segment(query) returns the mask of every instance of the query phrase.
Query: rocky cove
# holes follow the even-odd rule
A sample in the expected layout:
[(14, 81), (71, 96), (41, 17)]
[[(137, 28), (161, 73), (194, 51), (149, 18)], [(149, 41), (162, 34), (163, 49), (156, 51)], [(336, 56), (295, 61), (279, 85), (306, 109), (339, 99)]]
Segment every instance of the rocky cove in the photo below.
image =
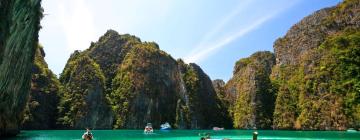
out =
[[(127, 34), (122, 34), (110, 29), (95, 42), (91, 42), (86, 50), (73, 52), (59, 77), (52, 73), (44, 59), (45, 53), (37, 39), (42, 13), (39, 1), (15, 1), (5, 0), (0, 2), (1, 19), (0, 24), (1, 33), (0, 40), (0, 112), (0, 136), (14, 135), (21, 129), (81, 129), (88, 127), (95, 129), (142, 129), (146, 123), (150, 122), (156, 127), (165, 122), (169, 122), (175, 129), (210, 129), (215, 126), (230, 129), (275, 129), (298, 130), (343, 130), (360, 127), (360, 30), (360, 0), (346, 0), (336, 6), (320, 10), (306, 17), (290, 29), (285, 35), (274, 42), (274, 52), (266, 51), (259, 51), (246, 58), (242, 58), (235, 63), (232, 78), (226, 82), (219, 79), (213, 80), (195, 63), (186, 64), (181, 58), (176, 60), (169, 54), (161, 50), (156, 42), (144, 42), (138, 37)], [(15, 23), (22, 21), (29, 16), (34, 16), (24, 28), (28, 31), (23, 33)], [(14, 14), (20, 7), (29, 7), (20, 14)], [(10, 32), (9, 25), (18, 30)], [(19, 42), (11, 38), (25, 38)], [(12, 64), (17, 59), (21, 59), (21, 63)]]

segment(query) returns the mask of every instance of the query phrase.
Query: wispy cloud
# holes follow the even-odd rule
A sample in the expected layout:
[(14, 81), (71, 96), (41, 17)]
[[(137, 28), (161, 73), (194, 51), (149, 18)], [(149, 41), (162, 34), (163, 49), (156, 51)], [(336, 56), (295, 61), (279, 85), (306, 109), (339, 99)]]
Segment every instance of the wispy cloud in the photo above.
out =
[[(276, 11), (276, 10), (256, 19), (256, 20), (248, 23), (251, 23), (247, 25), (242, 28), (238, 31), (218, 40), (214, 42), (209, 42), (210, 36), (211, 34), (211, 36), (219, 32), (231, 19), (232, 18), (236, 17), (236, 16), (239, 12), (236, 11), (230, 14), (225, 18), (210, 32), (206, 35), (205, 36), (202, 40), (191, 52), (188, 56), (184, 58), (185, 62), (189, 63), (192, 62), (200, 62), (205, 59), (211, 54), (215, 52), (215, 51), (224, 47), (235, 40), (240, 38), (263, 25), (264, 23), (271, 19), (275, 17), (282, 12), (291, 7), (297, 3), (297, 1), (290, 3), (285, 7)], [(203, 45), (206, 43), (207, 45)]]
[(210, 32), (206, 33), (204, 37), (201, 40), (189, 54), (189, 56), (192, 55), (202, 49), (202, 48), (209, 40), (210, 39), (216, 34), (220, 31), (234, 18), (241, 12), (252, 2), (254, 2), (251, 0), (245, 0), (241, 1), (235, 9), (236, 10), (234, 10), (220, 21)]
[(225, 46), (235, 40), (243, 36), (257, 28), (270, 19), (275, 16), (274, 14), (272, 15), (268, 15), (257, 20), (252, 23), (254, 24), (252, 24), (233, 34), (232, 34), (229, 36), (220, 40), (220, 41), (214, 43), (214, 45), (209, 46), (200, 51), (198, 51), (192, 55), (186, 58), (185, 59), (186, 62), (198, 62), (204, 59), (212, 52)]
[(71, 51), (76, 50), (82, 50), (88, 47), (89, 47), (90, 41), (94, 40), (95, 34), (95, 28), (93, 19), (93, 15), (87, 6), (85, 2), (85, 0), (61, 0), (63, 1), (59, 1), (58, 6), (60, 15), (58, 19), (62, 27), (66, 38), (67, 44), (67, 49)]

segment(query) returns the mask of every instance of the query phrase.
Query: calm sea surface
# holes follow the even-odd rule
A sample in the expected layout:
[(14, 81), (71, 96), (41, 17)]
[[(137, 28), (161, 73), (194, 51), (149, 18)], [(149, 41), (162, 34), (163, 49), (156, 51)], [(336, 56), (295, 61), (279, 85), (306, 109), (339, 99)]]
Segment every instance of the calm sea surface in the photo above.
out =
[[(226, 130), (222, 131), (202, 130), (175, 130), (166, 132), (164, 131), (154, 131), (154, 134), (144, 134), (142, 130), (93, 130), (94, 140), (160, 140), (199, 140), (200, 138), (199, 133), (210, 133), (212, 139), (217, 139), (228, 138), (231, 140), (251, 140), (253, 131), (251, 130)], [(360, 132), (333, 131), (293, 131), (263, 130), (259, 130), (258, 140), (360, 140)], [(22, 131), (18, 136), (13, 138), (9, 138), (9, 140), (80, 140), (84, 130), (41, 130), (37, 131)]]

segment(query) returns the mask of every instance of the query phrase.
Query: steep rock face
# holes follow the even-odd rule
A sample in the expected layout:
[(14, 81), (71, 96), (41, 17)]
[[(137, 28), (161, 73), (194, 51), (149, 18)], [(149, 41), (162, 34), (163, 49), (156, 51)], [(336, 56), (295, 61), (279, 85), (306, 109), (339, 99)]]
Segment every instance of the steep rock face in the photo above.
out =
[[(129, 35), (120, 35), (115, 31), (109, 30), (100, 38), (98, 42), (91, 44), (90, 48), (82, 52), (77, 51), (72, 54), (60, 78), (66, 92), (62, 96), (60, 111), (63, 116), (59, 119), (60, 123), (73, 127), (75, 121), (85, 116), (82, 109), (84, 104), (81, 104), (84, 99), (78, 91), (85, 93), (92, 89), (102, 89), (98, 91), (105, 97), (111, 107), (112, 119), (111, 127), (125, 129), (141, 129), (148, 123), (152, 123), (155, 128), (159, 127), (161, 123), (168, 122), (175, 127), (183, 129), (190, 128), (209, 128), (212, 126), (225, 126), (228, 128), (232, 126), (226, 110), (217, 96), (210, 80), (208, 76), (202, 71), (200, 67), (194, 64), (189, 65), (175, 61), (170, 55), (160, 50), (156, 43), (148, 42), (142, 42), (137, 37)], [(78, 73), (82, 67), (78, 66), (80, 58), (85, 58), (91, 60), (91, 65), (96, 68), (95, 73), (84, 72)], [(96, 83), (103, 81), (86, 81), (78, 78), (85, 77), (90, 77), (103, 74), (104, 80), (104, 84), (97, 87)], [(71, 95), (80, 97), (69, 99)], [(94, 110), (90, 106), (89, 110)], [(192, 81), (194, 77), (196, 81)]]
[(277, 61), (272, 74), (273, 84), (278, 85), (278, 89), (274, 117), (274, 127), (278, 129), (302, 129), (311, 130), (315, 129), (328, 130), (343, 130), (349, 127), (359, 127), (359, 94), (358, 88), (359, 82), (358, 59), (358, 32), (360, 25), (360, 1), (356, 0), (347, 0), (334, 7), (321, 10), (305, 18), (297, 24), (293, 26), (285, 36), (276, 41), (274, 47)]
[(232, 99), (232, 96), (226, 92), (226, 84), (223, 80), (219, 79), (216, 79), (212, 81), (212, 84), (214, 88), (218, 98), (219, 98), (221, 102), (224, 107), (228, 108), (230, 104), (230, 100)]
[(31, 87), (30, 93), (29, 100), (26, 107), (24, 120), (23, 121), (22, 129), (54, 129), (56, 125), (57, 110), (57, 106), (59, 101), (58, 92), (59, 94), (60, 83), (54, 74), (48, 68), (47, 64), (44, 59), (45, 55), (43, 48), (40, 45), (36, 51), (34, 63), (32, 70), (32, 74)]
[(95, 63), (92, 59), (85, 55), (80, 54), (79, 52), (75, 52), (71, 57), (68, 62), (66, 67), (61, 75), (60, 80), (64, 87), (60, 95), (61, 99), (59, 106), (59, 113), (60, 117), (57, 121), (66, 128), (70, 128), (81, 129), (88, 127), (94, 129), (110, 129), (112, 125), (112, 116), (108, 101), (105, 94), (105, 78), (98, 64)]
[(252, 55), (248, 58), (244, 58), (239, 60), (236, 64), (234, 70), (233, 78), (229, 80), (227, 84), (228, 92), (234, 92), (236, 99), (230, 109), (233, 113), (234, 127), (237, 128), (250, 129), (254, 128), (267, 129), (271, 127), (272, 123), (272, 117), (275, 99), (275, 97), (269, 76), (270, 76), (273, 65), (275, 65), (275, 56), (270, 52), (257, 52)]
[(184, 128), (198, 129), (209, 128), (216, 126), (221, 127), (231, 128), (232, 123), (225, 106), (221, 102), (217, 95), (210, 79), (202, 70), (199, 66), (193, 63), (185, 64), (181, 61), (178, 61), (182, 75), (182, 77), (186, 90), (185, 97), (178, 101), (178, 105), (177, 112), (178, 115), (177, 120), (179, 127)]
[(87, 53), (89, 57), (93, 59), (99, 65), (103, 72), (105, 77), (107, 89), (111, 91), (111, 86), (112, 80), (115, 76), (118, 69), (118, 67), (122, 62), (131, 47), (137, 44), (141, 44), (141, 40), (138, 38), (134, 36), (132, 36), (128, 34), (123, 35), (119, 35), (116, 31), (112, 30), (108, 30), (96, 43), (91, 43), (91, 45), (89, 49), (88, 49), (83, 53)]
[(216, 79), (212, 81), (212, 84), (217, 93), (221, 93), (219, 92), (223, 89), (221, 88), (224, 88), (226, 83), (221, 79)]
[(360, 18), (359, 11), (358, 0), (344, 0), (344, 2), (334, 7), (322, 9), (309, 16), (306, 17), (296, 24), (288, 31), (284, 37), (280, 38), (275, 42), (274, 47), (276, 57), (277, 61), (277, 65), (296, 65), (300, 63), (300, 60), (304, 53), (306, 53), (310, 50), (318, 47), (328, 36), (340, 31), (346, 28), (359, 28), (360, 23), (359, 22)]
[(42, 16), (42, 10), (40, 4), (40, 0), (25, 1), (19, 0), (2, 0), (0, 3), (0, 74), (0, 136), (14, 135), (19, 132), (19, 126), (21, 122), (24, 108), (27, 102), (27, 98), (29, 93), (31, 76), (31, 69), (38, 40), (38, 32), (40, 28), (40, 20)]
[(126, 56), (123, 62), (120, 66), (117, 74), (113, 81), (113, 87), (114, 89), (110, 96), (115, 114), (116, 121), (114, 128), (123, 128), (142, 129), (149, 121), (156, 127), (160, 126), (161, 123), (168, 122), (173, 125), (175, 121), (175, 115), (176, 104), (180, 89), (179, 85), (180, 77), (176, 61), (170, 56), (158, 48), (157, 44), (153, 43), (143, 43), (133, 47)]
[[(67, 64), (63, 72), (60, 77), (60, 81), (64, 84), (65, 92), (66, 92), (62, 97), (63, 101), (67, 100), (72, 94), (79, 94), (77, 90), (84, 91), (92, 91), (87, 96), (75, 101), (67, 101), (74, 105), (86, 98), (86, 103), (82, 105), (87, 106), (87, 110), (92, 112), (87, 114), (89, 116), (82, 115), (75, 115), (78, 114), (83, 114), (78, 112), (85, 112), (81, 110), (75, 111), (67, 112), (72, 115), (71, 116), (63, 114), (66, 112), (59, 113), (63, 115), (60, 117), (59, 122), (67, 127), (73, 128), (82, 127), (89, 127), (101, 129), (109, 128), (113, 128), (114, 118), (111, 107), (111, 103), (108, 97), (113, 90), (112, 86), (112, 82), (118, 70), (119, 66), (122, 62), (132, 46), (141, 43), (140, 39), (134, 36), (126, 35), (119, 35), (115, 30), (109, 30), (96, 42), (91, 44), (90, 48), (82, 52), (76, 50), (69, 59)], [(94, 73), (89, 73), (85, 71), (81, 71), (81, 75), (77, 74), (73, 74), (74, 68), (82, 69), (77, 62), (79, 58), (85, 58), (90, 60), (89, 65), (94, 68)], [(79, 76), (91, 77), (95, 76), (92, 81), (86, 81), (86, 78), (82, 81), (78, 81)], [(71, 87), (71, 83), (75, 83), (84, 85), (88, 84), (87, 86), (75, 87)], [(69, 106), (62, 102), (60, 108), (69, 110)], [(83, 122), (76, 124), (68, 120), (77, 120), (81, 119)], [(90, 116), (93, 115), (92, 118)]]

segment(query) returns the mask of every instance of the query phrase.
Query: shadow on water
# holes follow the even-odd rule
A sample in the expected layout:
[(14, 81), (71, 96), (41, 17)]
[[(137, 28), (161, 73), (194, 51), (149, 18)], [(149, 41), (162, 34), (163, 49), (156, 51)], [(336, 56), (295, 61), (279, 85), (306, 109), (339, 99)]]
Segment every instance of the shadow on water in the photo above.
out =
[(33, 140), (33, 138), (41, 136), (39, 134), (31, 133), (23, 132), (23, 131), (15, 137), (7, 137), (3, 139), (6, 140)]

